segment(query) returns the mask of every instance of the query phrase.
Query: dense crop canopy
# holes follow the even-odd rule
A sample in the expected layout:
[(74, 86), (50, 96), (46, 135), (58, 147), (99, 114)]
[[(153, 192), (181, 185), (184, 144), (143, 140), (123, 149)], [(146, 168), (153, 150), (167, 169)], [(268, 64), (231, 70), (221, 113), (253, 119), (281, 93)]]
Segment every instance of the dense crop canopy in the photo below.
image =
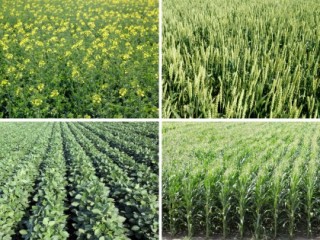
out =
[(314, 123), (178, 123), (164, 123), (163, 128), (163, 220), (164, 232), (173, 235), (201, 236), (205, 234), (208, 238), (214, 236), (236, 239), (248, 238), (259, 239), (292, 239), (297, 236), (308, 237), (315, 237), (319, 235), (320, 209), (320, 192), (319, 188), (320, 164), (319, 153), (320, 123)]
[(158, 117), (158, 0), (92, 0), (88, 1), (76, 0), (19, 0), (15, 1), (2, 0), (0, 6), (0, 117), (66, 117), (75, 118), (106, 117), (110, 118), (119, 117)]
[[(154, 164), (158, 159), (158, 127), (156, 123), (107, 123), (2, 123), (0, 129), (3, 134), (0, 138), (0, 239), (75, 239), (124, 240), (131, 239), (154, 240), (158, 238), (158, 166)], [(117, 132), (127, 132), (126, 141), (117, 137)], [(139, 150), (139, 156), (132, 144)], [(110, 146), (117, 142), (117, 147)]]
[(320, 2), (316, 0), (305, 1), (301, 0), (246, 0), (206, 0), (200, 1), (178, 0), (164, 0), (163, 13), (163, 113), (164, 117), (201, 118), (207, 117), (246, 118), (257, 117), (261, 118), (306, 117), (319, 117), (320, 101)]

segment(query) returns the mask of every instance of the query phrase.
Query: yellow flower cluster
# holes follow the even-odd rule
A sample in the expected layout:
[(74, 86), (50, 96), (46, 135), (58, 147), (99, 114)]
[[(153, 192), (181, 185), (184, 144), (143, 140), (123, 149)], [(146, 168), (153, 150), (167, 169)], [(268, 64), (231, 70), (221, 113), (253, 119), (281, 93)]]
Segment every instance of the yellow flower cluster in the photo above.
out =
[(128, 90), (125, 88), (121, 88), (119, 91), (119, 93), (120, 97), (124, 97), (127, 93)]
[(40, 106), (43, 102), (43, 100), (39, 99), (33, 99), (31, 102), (33, 106), (37, 107)]
[[(43, 117), (60, 116), (67, 112), (74, 116), (86, 116), (90, 107), (101, 109), (98, 105), (110, 99), (115, 109), (112, 116), (105, 116), (106, 112), (96, 112), (96, 116), (105, 117), (124, 116), (133, 114), (130, 112), (126, 113), (124, 109), (139, 108), (142, 112), (135, 117), (149, 116), (158, 101), (158, 79), (153, 77), (158, 70), (158, 0), (97, 0), (93, 1), (67, 0), (62, 1), (58, 0), (45, 1), (31, 0), (17, 0), (13, 1), (4, 1), (0, 9), (0, 48), (4, 56), (3, 73), (0, 80), (0, 86), (7, 91), (12, 91), (12, 95), (17, 96), (13, 99), (12, 108), (24, 108), (25, 115), (32, 116), (35, 111), (34, 107), (43, 110)], [(81, 98), (86, 98), (78, 109), (70, 109), (71, 104), (64, 103)], [(131, 79), (139, 79), (137, 83), (144, 87), (129, 88)], [(54, 104), (66, 104), (59, 106), (48, 106)], [(62, 99), (64, 101), (52, 101), (53, 98), (57, 100)], [(152, 99), (144, 96), (153, 95)], [(19, 109), (20, 115), (23, 109)], [(81, 90), (86, 89), (87, 93)], [(9, 88), (4, 86), (14, 86)], [(2, 96), (0, 91), (0, 100)]]
[(2, 87), (5, 86), (9, 85), (10, 84), (8, 80), (2, 80), (0, 84)]
[(53, 90), (50, 95), (51, 98), (57, 97), (59, 94), (58, 90)]
[(43, 91), (43, 90), (45, 86), (45, 84), (41, 83), (39, 84), (38, 84), (37, 88), (40, 92)]
[(143, 90), (139, 89), (136, 91), (136, 92), (138, 96), (143, 97), (145, 96), (145, 94)]
[(100, 104), (102, 100), (101, 96), (98, 94), (94, 94), (92, 97), (92, 102), (95, 104)]

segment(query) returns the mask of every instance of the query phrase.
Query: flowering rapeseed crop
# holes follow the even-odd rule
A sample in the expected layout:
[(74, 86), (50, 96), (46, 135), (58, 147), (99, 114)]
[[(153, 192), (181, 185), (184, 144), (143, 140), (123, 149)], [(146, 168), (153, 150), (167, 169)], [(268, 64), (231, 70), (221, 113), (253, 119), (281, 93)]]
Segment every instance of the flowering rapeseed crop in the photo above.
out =
[(0, 15), (0, 117), (109, 117), (158, 117), (158, 0), (91, 0), (87, 1), (73, 0), (15, 0), (3, 0)]

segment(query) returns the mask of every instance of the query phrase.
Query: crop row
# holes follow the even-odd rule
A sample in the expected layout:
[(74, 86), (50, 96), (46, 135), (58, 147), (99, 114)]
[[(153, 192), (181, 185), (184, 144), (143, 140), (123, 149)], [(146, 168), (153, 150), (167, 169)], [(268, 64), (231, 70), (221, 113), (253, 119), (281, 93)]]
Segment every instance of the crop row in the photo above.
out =
[(67, 182), (66, 177), (66, 164), (64, 160), (64, 155), (62, 145), (62, 140), (60, 127), (57, 124), (53, 126), (52, 134), (50, 138), (50, 145), (48, 146), (48, 150), (45, 157), (42, 162), (39, 169), (40, 175), (37, 180), (37, 183), (35, 191), (36, 193), (32, 200), (34, 204), (28, 213), (30, 217), (24, 221), (25, 229), (20, 230), (19, 232), (23, 237), (25, 239), (66, 239), (69, 235), (66, 229), (66, 222), (67, 217), (65, 213), (66, 208), (64, 202), (67, 196), (66, 189)]
[(47, 127), (39, 137), (36, 143), (32, 148), (25, 156), (23, 162), (19, 163), (17, 172), (12, 176), (10, 176), (4, 184), (0, 188), (0, 237), (3, 239), (10, 239), (11, 235), (16, 234), (15, 230), (24, 216), (25, 212), (29, 205), (29, 199), (31, 196), (35, 182), (39, 174), (38, 170), (48, 146), (48, 140), (51, 128)]
[[(3, 137), (8, 137), (6, 142), (1, 135), (0, 142), (4, 143), (1, 149), (7, 151), (6, 154), (2, 154), (0, 164), (5, 167), (0, 170), (0, 239), (65, 239), (69, 238), (88, 239), (116, 239), (120, 240), (131, 239), (157, 239), (158, 229), (158, 179), (154, 169), (140, 162), (136, 162), (133, 158), (117, 149), (108, 147), (108, 142), (103, 140), (102, 129), (97, 135), (90, 130), (89, 124), (71, 123), (34, 123), (30, 124), (12, 124), (5, 128)], [(16, 151), (7, 164), (5, 160)], [(119, 124), (119, 130), (125, 130), (125, 126)], [(147, 145), (157, 144), (157, 140)], [(24, 129), (25, 133), (19, 136)], [(156, 134), (158, 129), (154, 128)]]
[[(148, 239), (156, 239), (156, 235), (158, 227), (157, 218), (157, 195), (158, 193), (153, 190), (157, 187), (157, 176), (150, 176), (149, 180), (144, 180), (144, 177), (149, 175), (145, 169), (141, 170), (137, 167), (142, 165), (135, 164), (128, 159), (124, 158), (118, 158), (118, 163), (117, 163), (98, 149), (94, 146), (101, 146), (97, 140), (95, 145), (90, 142), (89, 138), (86, 138), (90, 133), (85, 136), (77, 129), (71, 127), (71, 128), (84, 149), (94, 162), (97, 168), (97, 172), (107, 186), (109, 186), (111, 190), (110, 196), (115, 199), (121, 213), (127, 220), (126, 224), (131, 231), (131, 235), (133, 235), (139, 239), (144, 236)], [(133, 171), (135, 168), (139, 170), (135, 174)], [(95, 137), (92, 133), (90, 137)], [(130, 173), (126, 173), (127, 170)]]
[(129, 140), (123, 140), (123, 138), (115, 136), (112, 134), (107, 132), (103, 129), (95, 128), (93, 126), (86, 124), (88, 125), (83, 125), (89, 130), (94, 133), (98, 136), (105, 141), (113, 148), (119, 149), (119, 151), (123, 152), (135, 159), (137, 162), (147, 165), (145, 166), (150, 166), (150, 168), (155, 170), (155, 173), (159, 172), (158, 171), (158, 155), (157, 151), (153, 151), (146, 148), (141, 147), (134, 142), (134, 137), (133, 137)]
[[(13, 132), (13, 134), (8, 136), (4, 134), (0, 144), (1, 148), (1, 153), (0, 169), (2, 169), (2, 173), (0, 176), (0, 186), (6, 182), (8, 178), (16, 173), (20, 169), (27, 158), (25, 156), (29, 153), (32, 146), (36, 143), (40, 133), (44, 130), (45, 126), (43, 125), (36, 131), (31, 127), (26, 127), (23, 132), (24, 133), (19, 133), (19, 131)], [(6, 133), (5, 129), (3, 132)], [(22, 131), (22, 128), (19, 129)]]
[[(284, 124), (280, 123), (266, 124), (223, 124), (208, 124), (198, 128), (204, 131), (195, 135), (203, 140), (199, 143), (189, 143), (189, 149), (183, 157), (176, 155), (177, 150), (170, 147), (175, 138), (183, 138), (182, 142), (188, 142), (187, 135), (182, 130), (187, 128), (183, 126), (164, 125), (168, 128), (164, 136), (163, 205), (163, 220), (165, 232), (172, 234), (185, 234), (189, 237), (196, 236), (205, 233), (207, 237), (214, 235), (219, 235), (225, 238), (233, 236), (239, 238), (252, 237), (256, 239), (284, 237), (287, 235), (291, 238), (298, 234), (309, 236), (314, 236), (319, 233), (318, 226), (320, 222), (319, 203), (320, 192), (318, 187), (319, 181), (319, 140), (320, 134), (318, 124)], [(214, 132), (216, 137), (207, 145), (207, 140)], [(180, 151), (184, 144), (176, 148)]]

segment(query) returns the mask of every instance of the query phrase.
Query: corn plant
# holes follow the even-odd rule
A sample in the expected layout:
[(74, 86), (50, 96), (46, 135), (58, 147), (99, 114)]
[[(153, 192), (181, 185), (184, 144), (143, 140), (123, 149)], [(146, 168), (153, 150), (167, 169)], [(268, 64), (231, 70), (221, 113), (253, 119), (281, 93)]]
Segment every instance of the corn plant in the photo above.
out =
[(213, 231), (215, 231), (215, 229), (213, 229), (212, 224), (211, 224), (214, 218), (214, 214), (216, 210), (215, 202), (217, 201), (217, 197), (215, 196), (215, 192), (216, 194), (218, 188), (216, 183), (219, 181), (220, 174), (221, 168), (218, 166), (214, 166), (212, 170), (207, 172), (207, 174), (204, 178), (203, 182), (205, 194), (205, 198), (204, 203), (205, 201), (205, 207), (204, 211), (205, 215), (205, 226), (206, 238), (208, 239)]
[[(185, 235), (188, 239), (205, 234), (207, 239), (213, 236), (220, 238), (243, 238), (266, 239), (289, 238), (294, 239), (298, 234), (313, 237), (318, 235), (319, 207), (319, 156), (318, 152), (319, 144), (319, 123), (171, 123), (164, 123), (163, 144), (163, 180), (165, 204), (163, 206), (164, 216), (164, 232), (171, 234), (170, 230), (174, 229), (176, 235)], [(172, 191), (167, 190), (172, 183)]]
[(306, 204), (307, 220), (308, 236), (312, 238), (312, 221), (316, 215), (314, 207), (314, 203), (316, 190), (316, 186), (318, 182), (318, 163), (317, 159), (318, 155), (318, 149), (317, 140), (318, 136), (319, 135), (315, 134), (312, 139), (311, 143), (310, 160), (310, 161), (307, 167), (306, 180), (306, 197), (307, 201)]
[(261, 230), (264, 230), (263, 223), (263, 219), (265, 214), (264, 209), (265, 204), (268, 200), (268, 195), (269, 193), (267, 189), (268, 181), (268, 169), (266, 168), (261, 168), (256, 177), (254, 181), (255, 182), (254, 189), (255, 214), (254, 229), (254, 234), (256, 239), (260, 239), (261, 237)]
[(252, 176), (251, 170), (249, 166), (242, 170), (242, 171), (239, 177), (236, 190), (237, 190), (238, 206), (237, 210), (238, 208), (239, 221), (238, 226), (241, 240), (244, 236), (245, 224), (245, 220), (246, 212), (249, 206), (248, 205), (250, 200), (252, 196), (253, 191)]
[(228, 233), (228, 217), (231, 207), (231, 201), (233, 189), (232, 188), (233, 181), (232, 177), (234, 177), (234, 170), (230, 168), (225, 171), (225, 172), (220, 180), (219, 184), (220, 186), (219, 199), (221, 203), (221, 214), (220, 212), (221, 217), (223, 233), (223, 237), (226, 238)]

